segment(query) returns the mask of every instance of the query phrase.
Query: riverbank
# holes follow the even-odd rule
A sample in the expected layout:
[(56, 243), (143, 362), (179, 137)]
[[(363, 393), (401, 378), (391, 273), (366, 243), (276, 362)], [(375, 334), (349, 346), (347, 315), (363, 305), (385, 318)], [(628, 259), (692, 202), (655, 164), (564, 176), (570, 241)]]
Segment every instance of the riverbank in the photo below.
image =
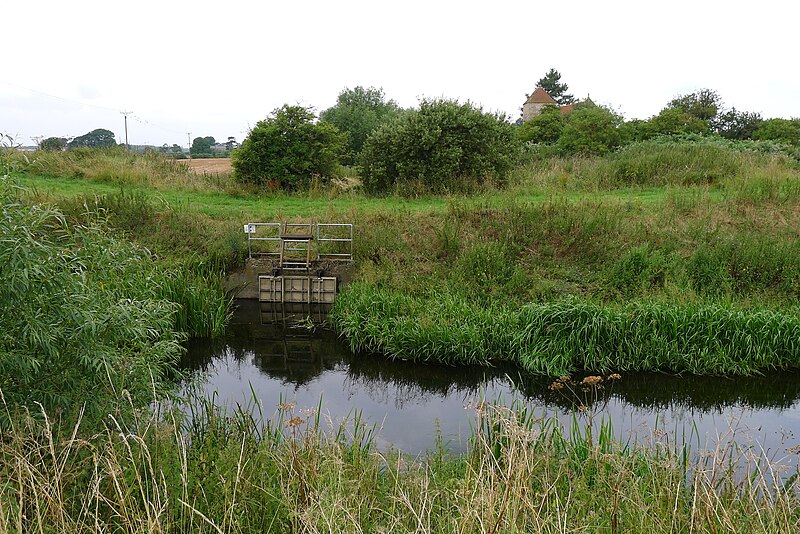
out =
[[(701, 139), (667, 143), (638, 144), (607, 157), (533, 160), (519, 167), (500, 190), (488, 186), (470, 197), (452, 196), (368, 198), (354, 190), (316, 190), (292, 194), (235, 192), (236, 183), (151, 164), (141, 178), (84, 172), (85, 178), (54, 176), (66, 168), (55, 160), (20, 170), (22, 182), (31, 188), (31, 199), (57, 202), (67, 217), (80, 221), (87, 207), (107, 212), (109, 225), (165, 257), (194, 258), (194, 263), (228, 271), (242, 266), (246, 250), (240, 224), (250, 221), (347, 221), (355, 225), (353, 288), (344, 290), (332, 321), (357, 349), (372, 350), (398, 357), (449, 362), (507, 360), (520, 361), (530, 372), (554, 375), (577, 369), (588, 371), (646, 370), (740, 375), (796, 366), (795, 327), (800, 287), (800, 163), (769, 145), (725, 143)], [(386, 314), (383, 305), (391, 301), (404, 303)], [(634, 339), (649, 350), (634, 348)], [(580, 335), (566, 332), (580, 327)]]

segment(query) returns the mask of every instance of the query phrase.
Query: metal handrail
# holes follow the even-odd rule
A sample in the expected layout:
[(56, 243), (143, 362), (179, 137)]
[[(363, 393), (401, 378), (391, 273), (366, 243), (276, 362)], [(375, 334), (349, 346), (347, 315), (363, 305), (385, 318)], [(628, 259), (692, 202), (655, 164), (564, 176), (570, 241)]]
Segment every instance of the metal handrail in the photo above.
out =
[[(248, 257), (252, 259), (254, 254), (272, 257), (282, 257), (281, 252), (284, 248), (284, 244), (299, 243), (306, 243), (309, 248), (312, 240), (316, 244), (316, 262), (325, 259), (343, 261), (351, 261), (353, 254), (353, 223), (283, 223), (248, 223), (243, 227), (248, 236)], [(348, 253), (322, 253), (319, 248), (321, 243), (349, 243)], [(278, 252), (253, 252), (253, 242), (274, 242), (278, 243)], [(323, 231), (335, 228), (343, 228), (347, 237), (324, 237)], [(307, 228), (310, 232), (301, 238), (288, 232), (290, 228)], [(256, 237), (257, 231), (262, 228), (275, 228), (273, 235), (266, 237)], [(301, 251), (306, 249), (292, 247), (285, 249), (291, 251)]]
[[(319, 243), (330, 242), (338, 242), (349, 243), (349, 253), (320, 253), (318, 248), (317, 259), (331, 259), (352, 260), (353, 225), (350, 223), (318, 223), (316, 227), (317, 232), (316, 239), (319, 247)], [(321, 232), (322, 228), (346, 228), (349, 233), (349, 238), (326, 238), (321, 236)]]

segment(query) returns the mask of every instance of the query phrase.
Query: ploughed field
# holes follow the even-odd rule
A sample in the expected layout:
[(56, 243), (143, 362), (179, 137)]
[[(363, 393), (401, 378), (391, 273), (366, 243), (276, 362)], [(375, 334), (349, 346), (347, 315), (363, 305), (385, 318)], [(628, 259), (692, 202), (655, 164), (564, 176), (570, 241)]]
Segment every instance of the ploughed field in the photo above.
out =
[(179, 164), (184, 165), (196, 173), (200, 174), (205, 173), (209, 173), (228, 174), (232, 172), (231, 159), (229, 158), (196, 158), (194, 159), (178, 160)]

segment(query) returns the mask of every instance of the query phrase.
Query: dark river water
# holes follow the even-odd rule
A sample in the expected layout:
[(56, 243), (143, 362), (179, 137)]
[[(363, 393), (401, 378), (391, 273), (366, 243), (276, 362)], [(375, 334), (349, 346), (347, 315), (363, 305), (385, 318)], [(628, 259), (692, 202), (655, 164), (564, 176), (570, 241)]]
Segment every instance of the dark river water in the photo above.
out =
[[(360, 412), (362, 421), (377, 426), (377, 446), (418, 454), (435, 447), (437, 437), (451, 451), (466, 449), (474, 416), (469, 406), (482, 400), (524, 403), (539, 417), (556, 417), (567, 431), (576, 421), (583, 429), (589, 423), (611, 422), (616, 437), (626, 443), (650, 444), (655, 441), (669, 445), (689, 443), (695, 451), (732, 442), (787, 465), (797, 465), (796, 454), (788, 450), (800, 443), (800, 373), (783, 373), (751, 378), (679, 377), (657, 374), (629, 374), (587, 392), (575, 387), (551, 390), (552, 379), (531, 378), (514, 367), (478, 368), (415, 364), (372, 355), (353, 355), (331, 331), (309, 327), (308, 312), (283, 317), (253, 301), (240, 301), (226, 339), (214, 342), (192, 342), (184, 364), (193, 371), (198, 389), (205, 395), (232, 409), (238, 404), (252, 405), (254, 394), (263, 407), (263, 413), (272, 416), (280, 402), (294, 402), (297, 410), (318, 408), (321, 398), (322, 412), (336, 422)], [(325, 319), (322, 315), (311, 313), (312, 319)]]

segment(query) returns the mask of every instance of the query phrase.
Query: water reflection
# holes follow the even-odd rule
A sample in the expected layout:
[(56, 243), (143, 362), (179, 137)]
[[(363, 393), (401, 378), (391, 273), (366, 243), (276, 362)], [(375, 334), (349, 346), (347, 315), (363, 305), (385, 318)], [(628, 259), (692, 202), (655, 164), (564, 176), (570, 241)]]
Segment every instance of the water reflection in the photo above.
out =
[[(550, 389), (553, 379), (529, 376), (514, 366), (480, 367), (456, 367), (395, 361), (372, 355), (352, 355), (333, 333), (318, 326), (324, 319), (324, 310), (285, 310), (261, 307), (257, 302), (241, 301), (226, 339), (216, 342), (191, 342), (184, 364), (202, 377), (202, 389), (231, 405), (250, 402), (254, 392), (269, 414), (281, 399), (296, 402), (299, 407), (315, 407), (322, 397), (324, 408), (336, 420), (359, 409), (364, 420), (380, 426), (381, 444), (416, 454), (433, 447), (437, 430), (452, 449), (463, 449), (470, 434), (471, 415), (464, 406), (480, 399), (524, 402), (543, 417), (557, 416), (567, 425), (576, 419), (579, 424), (611, 419), (619, 439), (641, 442), (649, 440), (655, 428), (667, 430), (678, 443), (688, 441), (701, 446), (734, 428), (734, 438), (743, 443), (755, 443), (776, 455), (797, 444), (795, 434), (800, 428), (800, 374), (782, 373), (755, 378), (679, 377), (651, 373), (627, 375), (616, 381), (604, 380), (599, 387), (586, 389), (574, 386), (558, 390)], [(584, 411), (574, 411), (580, 404), (588, 408)]]

